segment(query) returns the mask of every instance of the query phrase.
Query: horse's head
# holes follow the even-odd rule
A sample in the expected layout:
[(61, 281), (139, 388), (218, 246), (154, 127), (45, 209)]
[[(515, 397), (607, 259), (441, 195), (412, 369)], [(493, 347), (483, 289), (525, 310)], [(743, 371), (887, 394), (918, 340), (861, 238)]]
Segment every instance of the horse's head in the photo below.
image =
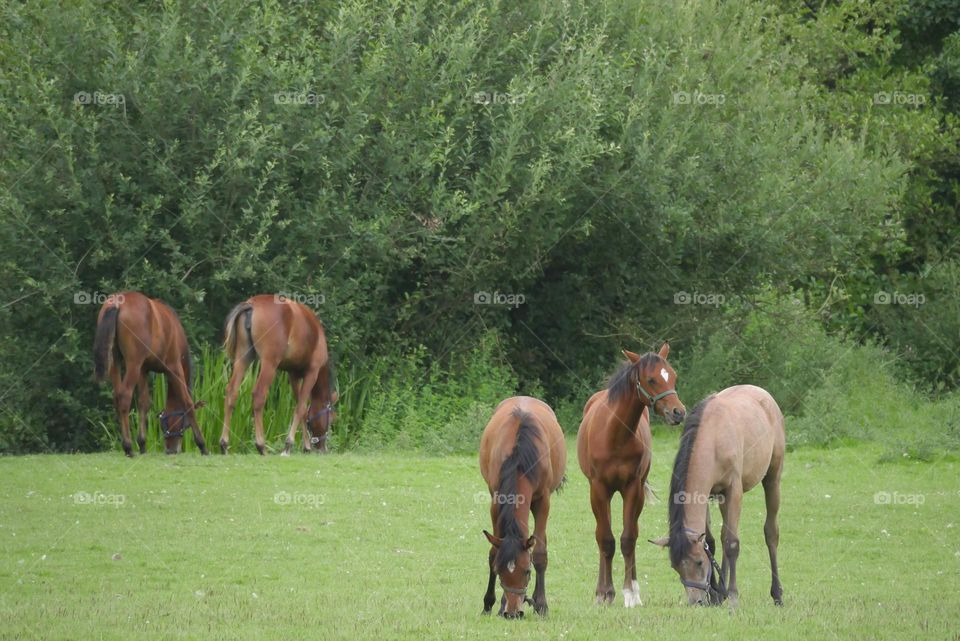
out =
[(205, 404), (204, 400), (194, 404), (184, 404), (177, 399), (173, 399), (168, 396), (164, 410), (159, 415), (161, 430), (164, 438), (165, 452), (169, 454), (178, 454), (182, 449), (183, 434), (191, 427), (191, 418), (192, 410), (202, 408)]
[(656, 412), (672, 425), (680, 424), (685, 416), (685, 408), (676, 391), (676, 373), (666, 359), (669, 353), (669, 344), (665, 342), (657, 354), (649, 353), (642, 356), (623, 349), (624, 356), (634, 364), (634, 381), (642, 402), (650, 407), (651, 414)]
[(484, 530), (485, 536), (495, 549), (494, 568), (499, 578), (501, 586), (504, 591), (504, 601), (501, 605), (500, 615), (510, 619), (523, 617), (523, 605), (528, 601), (526, 594), (531, 574), (531, 550), (535, 543), (535, 537), (531, 535), (526, 541), (518, 537), (509, 536), (503, 538), (497, 537)]
[(318, 452), (327, 452), (327, 442), (331, 426), (336, 417), (336, 412), (335, 405), (339, 398), (338, 392), (334, 391), (330, 395), (330, 400), (315, 407), (315, 403), (312, 403), (306, 420), (306, 424), (311, 435), (311, 447)]
[(672, 541), (667, 537), (649, 541), (662, 547), (669, 547), (671, 564), (677, 573), (685, 590), (689, 605), (718, 605), (723, 601), (725, 594), (719, 567), (715, 560), (705, 532), (699, 534), (691, 530), (685, 529), (675, 535), (676, 540)]

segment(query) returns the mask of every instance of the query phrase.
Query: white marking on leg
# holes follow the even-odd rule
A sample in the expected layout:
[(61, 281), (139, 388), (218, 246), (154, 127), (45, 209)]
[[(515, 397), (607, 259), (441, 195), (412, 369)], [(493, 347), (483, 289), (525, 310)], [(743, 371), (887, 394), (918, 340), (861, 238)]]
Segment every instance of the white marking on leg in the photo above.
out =
[(643, 604), (640, 595), (639, 585), (638, 581), (634, 580), (632, 582), (632, 589), (637, 606), (638, 605), (642, 606)]

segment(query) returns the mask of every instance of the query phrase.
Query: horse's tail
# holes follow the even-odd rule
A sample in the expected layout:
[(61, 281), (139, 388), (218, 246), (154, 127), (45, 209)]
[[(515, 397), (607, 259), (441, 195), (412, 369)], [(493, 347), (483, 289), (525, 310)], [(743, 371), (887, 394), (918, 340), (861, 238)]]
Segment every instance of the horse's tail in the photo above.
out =
[(659, 501), (659, 496), (655, 492), (649, 482), (644, 481), (644, 488), (643, 488), (646, 500), (655, 499), (653, 500)]
[(111, 306), (105, 311), (96, 328), (94, 346), (94, 375), (97, 382), (103, 381), (108, 374), (114, 362), (114, 348), (119, 307)]
[(238, 333), (237, 322), (243, 316), (245, 330), (248, 343), (248, 347), (246, 351), (243, 355), (245, 359), (250, 360), (256, 356), (256, 353), (252, 336), (252, 318), (253, 306), (248, 300), (235, 306), (228, 315), (225, 324), (225, 335), (224, 348), (231, 361), (236, 360), (236, 355), (238, 343)]

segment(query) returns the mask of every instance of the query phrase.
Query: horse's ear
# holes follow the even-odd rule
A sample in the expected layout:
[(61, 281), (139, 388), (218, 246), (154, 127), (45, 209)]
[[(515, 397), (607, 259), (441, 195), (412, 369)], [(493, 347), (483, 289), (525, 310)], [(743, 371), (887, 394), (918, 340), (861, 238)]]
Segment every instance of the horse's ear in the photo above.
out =
[(670, 350), (669, 342), (664, 342), (660, 348), (658, 354), (660, 358), (666, 360)]
[(707, 532), (703, 532), (698, 536), (697, 541), (700, 542), (704, 541), (707, 534)]
[(484, 529), (483, 531), (484, 534), (491, 545), (498, 548), (502, 542), (502, 539), (493, 535)]
[(665, 536), (657, 539), (648, 539), (648, 542), (657, 545), (661, 547), (666, 547), (669, 542), (669, 538)]
[(536, 538), (535, 535), (531, 535), (528, 539), (525, 544), (525, 549), (529, 550), (530, 549), (534, 546), (536, 542)]
[(623, 355), (627, 358), (630, 362), (635, 363), (639, 362), (640, 356), (637, 354), (628, 350), (622, 350)]
[(339, 399), (339, 393), (335, 390), (334, 390), (331, 395), (331, 404), (336, 404)]

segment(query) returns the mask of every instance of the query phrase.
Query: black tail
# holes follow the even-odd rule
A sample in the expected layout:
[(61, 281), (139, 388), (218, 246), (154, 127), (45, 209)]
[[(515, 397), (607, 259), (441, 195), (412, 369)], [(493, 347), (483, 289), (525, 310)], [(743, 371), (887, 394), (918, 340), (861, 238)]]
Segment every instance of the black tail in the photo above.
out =
[(116, 335), (116, 329), (119, 307), (109, 307), (96, 327), (94, 347), (94, 375), (97, 382), (103, 381), (108, 373), (114, 358), (113, 351)]

